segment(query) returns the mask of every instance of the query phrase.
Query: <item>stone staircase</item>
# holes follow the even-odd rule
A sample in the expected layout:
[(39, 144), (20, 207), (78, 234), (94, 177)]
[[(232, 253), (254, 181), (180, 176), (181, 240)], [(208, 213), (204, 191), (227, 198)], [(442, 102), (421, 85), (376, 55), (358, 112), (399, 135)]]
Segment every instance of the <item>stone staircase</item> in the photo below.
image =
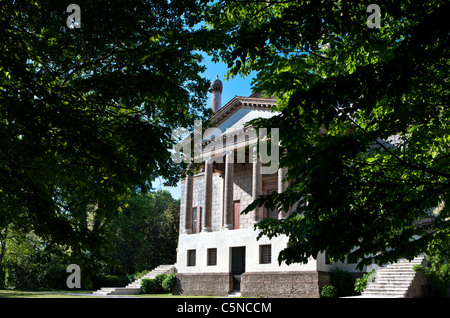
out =
[(131, 283), (126, 286), (126, 288), (140, 288), (141, 280), (145, 278), (148, 278), (153, 279), (158, 275), (163, 273), (166, 274), (170, 274), (175, 273), (175, 266), (173, 265), (160, 265), (154, 269), (138, 279)]
[(403, 298), (410, 297), (408, 292), (416, 275), (415, 271), (413, 270), (413, 266), (417, 264), (423, 264), (424, 260), (424, 255), (421, 255), (410, 261), (403, 259), (398, 260), (398, 262), (381, 267), (376, 272), (374, 281), (368, 283), (366, 289), (361, 294), (362, 297), (371, 298), (385, 297), (386, 298)]
[(140, 294), (140, 286), (142, 278), (148, 278), (153, 279), (159, 274), (165, 273), (166, 274), (170, 274), (175, 272), (175, 265), (160, 265), (143, 276), (133, 282), (129, 284), (125, 287), (104, 287), (97, 291), (92, 294), (98, 296), (122, 295), (135, 295)]

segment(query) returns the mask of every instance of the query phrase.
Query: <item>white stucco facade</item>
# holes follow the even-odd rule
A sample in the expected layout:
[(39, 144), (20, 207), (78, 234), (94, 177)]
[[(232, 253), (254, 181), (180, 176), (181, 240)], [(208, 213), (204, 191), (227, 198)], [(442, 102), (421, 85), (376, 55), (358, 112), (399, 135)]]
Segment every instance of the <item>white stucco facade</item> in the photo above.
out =
[[(258, 232), (249, 227), (247, 228), (232, 230), (224, 230), (213, 232), (207, 232), (189, 235), (180, 235), (178, 248), (177, 271), (184, 273), (218, 273), (231, 272), (231, 248), (245, 246), (245, 272), (286, 271), (312, 271), (317, 269), (317, 263), (312, 257), (308, 264), (293, 264), (288, 266), (283, 262), (280, 266), (277, 259), (279, 252), (287, 246), (288, 238), (285, 236), (270, 239), (263, 237), (257, 240)], [(271, 258), (270, 263), (260, 265), (259, 246), (271, 244)], [(212, 248), (217, 248), (217, 265), (207, 265), (207, 251)], [(196, 266), (187, 266), (187, 250), (196, 249)]]
[[(291, 272), (300, 271), (321, 271), (328, 272), (337, 268), (351, 272), (360, 272), (356, 268), (356, 264), (350, 264), (346, 262), (327, 263), (325, 254), (322, 253), (318, 255), (317, 260), (311, 257), (306, 265), (297, 263), (288, 265), (283, 262), (279, 265), (278, 260), (278, 254), (288, 245), (288, 237), (283, 235), (270, 239), (264, 236), (257, 240), (258, 232), (251, 227), (232, 230), (222, 230), (210, 232), (202, 232), (195, 234), (182, 234), (179, 236), (177, 260), (176, 268), (179, 273), (220, 273), (231, 272), (231, 248), (236, 247), (245, 247), (245, 272), (267, 272), (272, 271), (276, 272), (281, 271)], [(260, 264), (259, 245), (271, 245), (271, 261), (267, 264)], [(208, 265), (207, 260), (208, 249), (217, 249), (217, 265)], [(196, 259), (195, 266), (188, 266), (187, 253), (188, 250), (196, 250)], [(376, 266), (370, 266), (364, 270), (369, 272), (373, 269), (379, 268)]]
[[(260, 172), (261, 162), (248, 159), (249, 150), (247, 142), (237, 142), (232, 133), (243, 132), (247, 122), (256, 118), (268, 118), (279, 113), (270, 110), (276, 103), (276, 99), (268, 99), (252, 96), (248, 98), (236, 97), (222, 108), (216, 109), (211, 121), (222, 133), (224, 146), (227, 138), (233, 138), (236, 153), (240, 150), (246, 151), (246, 162), (237, 162), (236, 157), (230, 161), (225, 149), (224, 153), (214, 152), (211, 161), (205, 162), (201, 172), (182, 181), (180, 216), (180, 232), (178, 244), (176, 269), (183, 281), (186, 289), (194, 294), (201, 284), (207, 284), (202, 279), (218, 273), (217, 280), (225, 274), (236, 277), (247, 274), (247, 284), (252, 278), (261, 280), (264, 273), (276, 273), (275, 275), (306, 273), (312, 277), (313, 273), (329, 272), (338, 268), (357, 273), (356, 264), (328, 262), (324, 254), (319, 254), (317, 259), (310, 258), (307, 264), (278, 264), (278, 254), (288, 246), (288, 237), (283, 235), (270, 239), (264, 236), (258, 239), (258, 232), (253, 226), (264, 217), (285, 218), (285, 214), (263, 208), (246, 214), (240, 214), (259, 195), (283, 190), (285, 186), (283, 182), (284, 170), (280, 169), (275, 173), (264, 175)], [(205, 134), (202, 146), (205, 150), (212, 135)], [(215, 161), (213, 156), (224, 156)], [(235, 253), (239, 250), (238, 262)], [(204, 286), (203, 292), (209, 288)], [(206, 169), (208, 163), (210, 168)]]

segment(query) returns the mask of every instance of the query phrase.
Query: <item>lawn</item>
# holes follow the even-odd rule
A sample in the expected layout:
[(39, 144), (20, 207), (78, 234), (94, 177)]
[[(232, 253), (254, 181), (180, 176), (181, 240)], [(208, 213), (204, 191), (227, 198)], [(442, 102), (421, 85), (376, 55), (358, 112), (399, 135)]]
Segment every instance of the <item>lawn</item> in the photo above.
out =
[[(61, 290), (47, 291), (32, 291), (10, 290), (0, 290), (0, 298), (101, 298), (103, 297), (97, 296), (95, 297), (87, 294), (92, 294), (93, 291), (84, 291), (80, 290), (74, 291)], [(127, 298), (131, 297), (136, 298), (214, 298), (214, 296), (183, 296), (167, 294), (142, 294), (138, 295), (117, 295), (113, 297), (120, 297)], [(105, 296), (104, 298), (108, 298), (112, 296)]]
[(0, 298), (84, 298), (93, 297), (85, 294), (92, 294), (92, 291), (67, 291), (63, 290), (47, 291), (33, 291), (11, 290), (0, 290)]

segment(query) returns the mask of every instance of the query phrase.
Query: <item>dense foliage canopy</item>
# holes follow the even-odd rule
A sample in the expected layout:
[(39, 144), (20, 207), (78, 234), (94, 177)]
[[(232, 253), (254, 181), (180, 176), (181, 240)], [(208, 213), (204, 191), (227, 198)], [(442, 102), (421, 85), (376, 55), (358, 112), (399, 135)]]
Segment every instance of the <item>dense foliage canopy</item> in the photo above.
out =
[(102, 254), (94, 250), (85, 249), (76, 253), (69, 249), (62, 248), (54, 245), (48, 249), (48, 243), (33, 232), (25, 233), (10, 226), (7, 235), (0, 237), (0, 243), (7, 247), (4, 254), (0, 276), (0, 288), (30, 288), (63, 289), (67, 288), (66, 281), (68, 276), (66, 268), (70, 264), (76, 264), (80, 266), (81, 278), (81, 287), (85, 289), (98, 288), (109, 286), (116, 286), (123, 287), (135, 279), (136, 275), (143, 274), (161, 264), (175, 264), (178, 233), (179, 205), (179, 200), (174, 200), (168, 191), (160, 190), (152, 193), (137, 193), (132, 195), (130, 199), (126, 201), (123, 213), (119, 214), (108, 226), (105, 234), (108, 239), (108, 243), (101, 246)]
[(48, 242), (57, 243), (76, 250), (101, 248), (100, 241), (105, 225), (118, 214), (127, 198), (134, 190), (148, 191), (155, 177), (162, 176), (172, 185), (179, 176), (180, 167), (172, 163), (169, 151), (172, 147), (171, 132), (175, 127), (192, 127), (194, 119), (206, 119), (209, 111), (205, 109), (208, 81), (201, 77), (201, 56), (195, 51), (199, 42), (194, 35), (193, 27), (198, 21), (198, 1), (121, 0), (113, 1), (75, 1), (80, 9), (80, 27), (68, 27), (68, 1), (37, 1), (18, 0), (0, 2), (0, 232), (4, 237), (11, 226), (26, 233), (32, 232)]
[[(136, 212), (120, 213), (132, 192), (147, 191), (156, 177), (161, 176), (173, 184), (180, 174), (181, 167), (172, 163), (170, 156), (172, 130), (181, 127), (192, 128), (195, 119), (206, 120), (211, 112), (205, 108), (208, 81), (202, 78), (201, 49), (228, 63), (231, 77), (257, 71), (254, 90), (278, 96), (278, 117), (253, 121), (254, 126), (280, 128), (281, 165), (289, 168), (286, 180), (289, 185), (284, 193), (262, 196), (245, 210), (250, 212), (257, 204), (293, 211), (286, 220), (265, 219), (257, 225), (263, 236), (289, 235), (289, 246), (279, 256), (279, 261), (304, 262), (325, 250), (330, 258), (358, 261), (360, 266), (372, 262), (382, 263), (402, 257), (412, 257), (428, 248), (437, 249), (443, 258), (448, 257), (449, 236), (450, 138), (449, 84), (448, 1), (382, 1), (368, 12), (368, 4), (342, 1), (173, 1), (151, 0), (79, 1), (81, 24), (68, 28), (67, 1), (1, 1), (0, 8), (0, 268), (7, 251), (6, 238), (10, 235), (28, 237), (30, 244), (43, 241), (78, 255), (101, 252), (107, 237), (106, 225), (115, 220), (115, 229), (126, 237), (133, 234), (140, 243), (142, 234), (126, 233), (126, 226), (142, 224), (142, 233), (154, 228)], [(130, 242), (117, 240), (124, 246)]]
[[(359, 267), (371, 262), (384, 263), (402, 257), (412, 258), (438, 240), (448, 255), (450, 196), (450, 113), (448, 105), (449, 95), (449, 24), (445, 21), (450, 5), (448, 1), (403, 1), (378, 1), (378, 10), (367, 8), (369, 3), (337, 1), (218, 1), (212, 5), (207, 18), (209, 27), (225, 39), (216, 44), (215, 57), (227, 62), (230, 69), (229, 75), (247, 75), (251, 71), (257, 71), (254, 89), (278, 98), (280, 115), (267, 120), (257, 120), (252, 123), (261, 127), (280, 127), (281, 165), (289, 168), (286, 180), (290, 185), (283, 194), (274, 193), (260, 198), (244, 211), (251, 211), (256, 205), (292, 209), (293, 213), (285, 220), (266, 219), (257, 225), (261, 233), (270, 237), (285, 234), (289, 236), (289, 246), (279, 254), (279, 261), (304, 262), (325, 250), (330, 258), (342, 260), (347, 256), (349, 262), (359, 262)], [(379, 12), (379, 27), (373, 26)]]

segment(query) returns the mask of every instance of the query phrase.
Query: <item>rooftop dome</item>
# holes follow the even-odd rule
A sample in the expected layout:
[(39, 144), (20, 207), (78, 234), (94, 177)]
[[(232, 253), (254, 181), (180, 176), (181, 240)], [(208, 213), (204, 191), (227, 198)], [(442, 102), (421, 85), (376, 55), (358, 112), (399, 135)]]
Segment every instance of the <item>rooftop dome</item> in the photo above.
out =
[(221, 81), (219, 80), (218, 75), (216, 75), (216, 79), (213, 80), (211, 84), (211, 88), (214, 90), (222, 90), (223, 86)]

